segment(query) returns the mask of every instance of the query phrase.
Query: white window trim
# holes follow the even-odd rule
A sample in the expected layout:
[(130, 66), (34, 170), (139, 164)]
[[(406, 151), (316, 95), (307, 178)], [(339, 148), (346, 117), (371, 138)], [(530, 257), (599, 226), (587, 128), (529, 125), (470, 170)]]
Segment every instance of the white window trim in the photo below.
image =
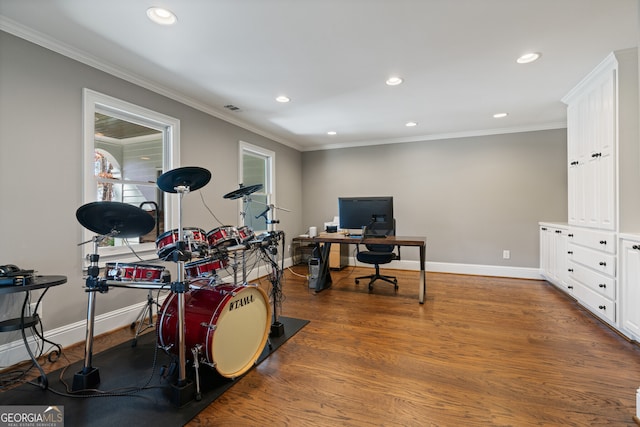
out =
[[(94, 118), (96, 112), (102, 112), (128, 121), (159, 130), (163, 133), (163, 171), (168, 171), (180, 166), (180, 121), (174, 118), (89, 89), (83, 88), (83, 204), (91, 203), (96, 201), (95, 194), (93, 160), (94, 156), (95, 122)], [(101, 263), (116, 259), (123, 262), (139, 261), (126, 246), (124, 247), (111, 247), (99, 249)], [(164, 193), (165, 217), (165, 230), (177, 229), (179, 216), (177, 200), (170, 194)], [(154, 258), (156, 249), (154, 242), (135, 245), (136, 254), (149, 258), (150, 253)], [(83, 227), (83, 241), (91, 241), (96, 234)], [(93, 252), (93, 244), (84, 244), (83, 257), (86, 266), (86, 255)]]
[[(251, 152), (258, 155), (266, 157), (268, 160), (268, 169), (269, 173), (268, 180), (268, 188), (263, 189), (267, 196), (267, 203), (272, 205), (277, 206), (276, 199), (275, 170), (275, 163), (276, 161), (275, 152), (249, 143), (241, 140), (239, 142), (239, 154), (238, 158), (239, 168), (238, 182), (244, 185), (243, 180), (243, 154), (246, 152)], [(270, 214), (272, 220), (277, 220), (277, 214), (276, 209), (273, 209)], [(239, 200), (239, 211), (243, 211), (244, 207), (242, 197)], [(267, 230), (271, 230), (269, 224), (267, 224)], [(243, 220), (240, 216), (239, 223)]]

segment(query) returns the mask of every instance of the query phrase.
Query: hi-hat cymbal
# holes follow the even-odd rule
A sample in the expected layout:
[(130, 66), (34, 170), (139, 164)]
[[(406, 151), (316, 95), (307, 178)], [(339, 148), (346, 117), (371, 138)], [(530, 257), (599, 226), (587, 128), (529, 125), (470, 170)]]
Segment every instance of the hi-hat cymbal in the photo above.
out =
[(155, 227), (155, 222), (154, 218), (141, 208), (121, 202), (100, 201), (86, 204), (77, 209), (76, 213), (76, 217), (80, 224), (91, 231), (101, 235), (105, 235), (115, 231), (117, 232), (116, 237), (125, 238), (139, 237), (148, 233)]
[(157, 185), (162, 191), (170, 193), (178, 193), (177, 188), (182, 186), (184, 187), (188, 187), (189, 191), (194, 191), (203, 187), (211, 180), (211, 173), (206, 169), (199, 167), (183, 167), (164, 172), (157, 180)]
[(263, 188), (263, 184), (258, 184), (244, 187), (241, 183), (239, 188), (224, 195), (223, 198), (228, 199), (237, 199), (242, 197), (253, 193)]

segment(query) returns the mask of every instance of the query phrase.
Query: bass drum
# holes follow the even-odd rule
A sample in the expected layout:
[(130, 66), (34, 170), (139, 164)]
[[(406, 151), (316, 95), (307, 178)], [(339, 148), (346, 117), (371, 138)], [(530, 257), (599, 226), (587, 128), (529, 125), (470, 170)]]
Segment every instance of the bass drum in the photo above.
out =
[[(191, 349), (198, 344), (202, 346), (202, 359), (213, 366), (222, 377), (234, 378), (243, 374), (251, 368), (260, 355), (266, 343), (270, 329), (271, 311), (266, 293), (256, 285), (219, 285), (213, 288), (207, 287), (189, 290), (185, 295), (185, 353), (188, 360), (192, 354)], [(178, 354), (178, 332), (177, 323), (178, 317), (177, 294), (173, 293), (164, 301), (158, 320), (157, 331), (160, 345), (174, 354)]]

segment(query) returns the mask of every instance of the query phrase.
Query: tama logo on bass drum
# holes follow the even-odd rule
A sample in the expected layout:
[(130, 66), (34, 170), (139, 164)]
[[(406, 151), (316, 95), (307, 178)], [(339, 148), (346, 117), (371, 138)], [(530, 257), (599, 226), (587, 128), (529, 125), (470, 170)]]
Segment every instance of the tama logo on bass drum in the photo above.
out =
[(247, 305), (254, 302), (254, 298), (253, 293), (249, 295), (238, 299), (229, 303), (229, 311), (237, 310), (237, 309)]

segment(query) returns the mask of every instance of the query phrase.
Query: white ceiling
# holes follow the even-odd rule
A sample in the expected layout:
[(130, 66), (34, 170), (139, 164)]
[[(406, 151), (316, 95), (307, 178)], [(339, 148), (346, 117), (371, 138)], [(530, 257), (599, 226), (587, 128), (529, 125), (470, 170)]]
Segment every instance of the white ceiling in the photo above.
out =
[[(0, 28), (173, 98), (302, 151), (340, 147), (565, 127), (566, 113), (560, 99), (611, 51), (638, 46), (638, 0), (133, 0), (0, 0)], [(178, 23), (171, 27), (155, 25), (146, 18), (146, 8), (161, 5), (177, 14)], [(519, 55), (532, 51), (543, 53), (540, 61), (523, 66), (514, 62)], [(403, 76), (405, 83), (394, 88), (384, 84), (389, 75)], [(283, 93), (292, 99), (285, 105), (274, 100)], [(508, 112), (507, 118), (493, 119), (493, 113)], [(223, 108), (230, 103), (241, 110), (233, 112)], [(413, 128), (404, 127), (407, 120), (419, 123)], [(333, 137), (327, 131), (339, 132)]]

